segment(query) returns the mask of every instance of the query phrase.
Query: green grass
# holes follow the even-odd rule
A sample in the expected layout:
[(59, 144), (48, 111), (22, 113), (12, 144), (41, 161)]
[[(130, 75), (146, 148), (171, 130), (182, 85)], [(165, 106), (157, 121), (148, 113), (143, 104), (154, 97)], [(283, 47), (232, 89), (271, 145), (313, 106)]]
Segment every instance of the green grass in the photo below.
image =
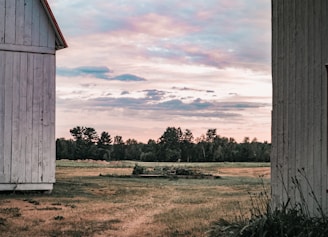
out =
[[(219, 237), (223, 236), (232, 237), (267, 237), (271, 236), (282, 237), (324, 237), (328, 236), (328, 217), (326, 211), (322, 207), (317, 198), (309, 182), (307, 187), (311, 190), (310, 194), (316, 206), (316, 211), (312, 213), (308, 202), (303, 197), (303, 191), (301, 185), (300, 187), (298, 177), (292, 177), (294, 188), (300, 199), (295, 202), (291, 201), (292, 197), (287, 194), (288, 196), (287, 202), (280, 205), (274, 208), (272, 208), (271, 202), (268, 190), (265, 183), (263, 183), (263, 190), (256, 195), (250, 195), (251, 204), (250, 217), (240, 218), (233, 221), (228, 221), (224, 219), (220, 219), (212, 224), (212, 227), (209, 232), (209, 237)], [(297, 170), (303, 178), (307, 179), (305, 172), (301, 170)]]
[(179, 163), (175, 162), (139, 162), (127, 161), (123, 161), (124, 164), (130, 164), (133, 168), (135, 164), (137, 164), (144, 167), (162, 167), (169, 166), (178, 167), (199, 168), (207, 168), (220, 167), (224, 168), (225, 167), (231, 168), (233, 167), (238, 168), (245, 167), (243, 168), (264, 167), (270, 167), (270, 163), (266, 163), (258, 162), (260, 163), (252, 162), (198, 162), (194, 163), (180, 162)]
[[(115, 168), (125, 168), (130, 172), (136, 164), (147, 167), (170, 166), (178, 166), (194, 168), (203, 172), (216, 171), (222, 167), (243, 168), (269, 167), (270, 163), (170, 163), (123, 161), (106, 163), (82, 162), (63, 160), (57, 162), (57, 178), (52, 195), (46, 195), (35, 193), (0, 195), (0, 232), (5, 236), (38, 236), (34, 233), (45, 233), (49, 236), (121, 236), (127, 226), (142, 217), (147, 219), (133, 227), (133, 236), (158, 236), (168, 237), (185, 236), (206, 237), (206, 233), (212, 222), (221, 218), (233, 219), (236, 213), (247, 213), (250, 205), (248, 192), (259, 192), (262, 188), (262, 181), (257, 177), (224, 176), (219, 179), (153, 179), (101, 176), (97, 172), (111, 172), (119, 171)], [(9, 204), (15, 200), (23, 204), (19, 212)], [(264, 185), (269, 186), (269, 179), (264, 179)], [(32, 217), (28, 212), (37, 213), (36, 217)], [(43, 223), (47, 223), (46, 231)], [(35, 205), (36, 201), (40, 205)]]
[(110, 165), (94, 163), (80, 162), (79, 162), (72, 160), (56, 160), (56, 167), (73, 167), (80, 168), (90, 168), (97, 167), (95, 168), (104, 167), (111, 167)]
[(194, 163), (182, 162), (151, 162), (129, 161), (119, 161), (111, 163), (99, 163), (79, 162), (72, 160), (57, 160), (56, 163), (57, 167), (81, 167), (81, 168), (85, 167), (89, 168), (96, 167), (119, 168), (133, 168), (137, 163), (137, 165), (149, 168), (152, 167), (166, 167), (164, 166), (172, 167), (170, 166), (177, 167), (200, 168), (215, 168), (219, 167), (226, 168), (240, 168), (244, 167), (245, 168), (266, 167), (270, 167), (270, 162), (198, 162)]

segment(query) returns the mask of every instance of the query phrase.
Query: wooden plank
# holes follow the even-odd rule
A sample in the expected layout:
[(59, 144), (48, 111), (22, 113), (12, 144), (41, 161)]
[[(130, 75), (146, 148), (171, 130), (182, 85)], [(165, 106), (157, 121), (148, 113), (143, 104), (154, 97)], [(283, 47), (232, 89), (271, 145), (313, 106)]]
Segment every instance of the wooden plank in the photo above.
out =
[(49, 20), (44, 9), (41, 4), (39, 4), (39, 8), (40, 14), (39, 13), (40, 18), (39, 23), (40, 21), (40, 27), (39, 31), (40, 37), (40, 46), (45, 47), (49, 46), (48, 45), (48, 30), (49, 32), (48, 25)]
[(44, 174), (43, 173), (45, 162), (43, 158), (44, 158), (44, 141), (43, 132), (44, 128), (43, 124), (44, 118), (44, 109), (43, 105), (44, 99), (44, 82), (45, 84), (44, 75), (44, 70), (45, 66), (44, 57), (43, 55), (39, 55), (41, 64), (42, 66), (40, 69), (40, 74), (37, 79), (40, 88), (39, 91), (39, 99), (40, 97), (39, 104), (39, 118), (38, 129), (39, 133), (38, 135), (39, 139), (38, 142), (39, 158), (39, 162), (38, 167), (39, 171), (38, 181), (40, 182), (44, 182), (43, 178)]
[(0, 50), (3, 51), (20, 52), (37, 53), (45, 54), (49, 54), (53, 55), (55, 54), (55, 50), (54, 49), (50, 49), (46, 47), (28, 46), (21, 45), (7, 44), (0, 44)]
[(15, 28), (16, 22), (16, 18), (15, 9), (16, 1), (10, 0), (11, 1), (6, 1), (6, 5), (5, 22), (5, 43), (14, 44), (15, 44), (16, 34), (15, 36), (16, 31)]
[[(295, 157), (294, 161), (291, 165), (293, 166), (293, 171), (291, 175), (293, 177), (299, 179), (300, 177), (301, 164), (303, 159), (303, 148), (305, 144), (303, 142), (304, 132), (303, 128), (304, 128), (303, 120), (304, 122), (304, 113), (306, 113), (303, 109), (305, 96), (304, 91), (304, 65), (302, 60), (304, 56), (304, 48), (303, 44), (304, 40), (304, 33), (303, 24), (304, 14), (302, 10), (304, 7), (299, 2), (295, 6), (295, 34), (294, 53), (295, 74), (294, 78), (295, 90), (295, 114), (294, 112), (295, 120), (295, 139)], [(300, 203), (300, 193), (293, 182), (290, 183), (293, 188), (296, 202)]]
[(33, 172), (32, 167), (34, 164), (32, 159), (32, 155), (33, 133), (33, 89), (34, 83), (33, 85), (34, 79), (33, 81), (34, 75), (34, 55), (32, 54), (27, 54), (27, 71), (26, 76), (27, 74), (26, 97), (26, 134), (27, 138), (26, 151), (26, 171), (25, 182), (30, 183), (32, 182), (32, 174)]
[(26, 150), (27, 142), (27, 108), (26, 110), (27, 104), (27, 71), (28, 73), (27, 66), (27, 54), (25, 53), (20, 53), (21, 62), (20, 67), (20, 73), (19, 104), (19, 119), (20, 117), (19, 129), (20, 133), (18, 138), (19, 144), (19, 151), (20, 151), (19, 155), (20, 159), (19, 159), (21, 164), (19, 177), (22, 182), (26, 182), (26, 161), (27, 155)]
[[(322, 93), (323, 97), (322, 102), (322, 119), (323, 123), (322, 132), (322, 145), (323, 143), (322, 152), (322, 162), (321, 166), (322, 170), (322, 180), (323, 184), (322, 195), (322, 207), (325, 213), (328, 213), (328, 204), (327, 202), (328, 196), (327, 192), (328, 188), (328, 174), (327, 176), (328, 168), (328, 164), (327, 160), (328, 156), (328, 152), (327, 148), (328, 144), (328, 90), (328, 68), (324, 68), (322, 79), (323, 80), (322, 89)], [(321, 62), (328, 65), (328, 47), (326, 43), (326, 39), (328, 38), (328, 31), (327, 27), (323, 27), (323, 37), (321, 38), (322, 52), (322, 57)], [(323, 18), (322, 22), (328, 22), (328, 4), (326, 0), (322, 0), (322, 12)]]
[(46, 56), (43, 56), (44, 65), (43, 70), (43, 84), (42, 93), (43, 101), (42, 105), (43, 115), (42, 128), (43, 128), (42, 132), (43, 144), (42, 150), (43, 149), (42, 157), (43, 163), (42, 171), (43, 177), (43, 182), (49, 182), (51, 170), (50, 171), (51, 166), (50, 161), (51, 160), (50, 153), (50, 141), (51, 143), (50, 134), (50, 98), (50, 85), (51, 75), (49, 75), (49, 70), (51, 66), (50, 64), (51, 62), (50, 58), (48, 55), (44, 55)]
[(0, 190), (17, 191), (52, 191), (53, 189), (53, 183), (19, 183), (17, 184), (0, 184)]
[(277, 15), (278, 19), (277, 25), (278, 31), (278, 35), (277, 64), (277, 120), (277, 167), (278, 175), (277, 186), (278, 184), (277, 194), (279, 198), (279, 204), (283, 203), (283, 199), (282, 193), (284, 192), (282, 170), (283, 166), (282, 161), (283, 163), (284, 156), (283, 151), (284, 153), (284, 144), (283, 121), (284, 117), (283, 116), (283, 90), (282, 92), (283, 84), (282, 76), (283, 74), (283, 67), (282, 60), (284, 55), (283, 52), (283, 38), (284, 40), (283, 31), (283, 1), (281, 0), (278, 3), (278, 11)]
[[(322, 117), (321, 112), (322, 94), (321, 96), (322, 86), (322, 69), (323, 65), (321, 62), (321, 42), (320, 38), (322, 37), (321, 33), (323, 29), (321, 25), (321, 0), (317, 1), (314, 1), (314, 30), (314, 75), (315, 73), (314, 82), (314, 92), (313, 90), (314, 100), (314, 145), (313, 170), (314, 178), (312, 186), (315, 194), (321, 203), (322, 197), (321, 192), (322, 188), (323, 190), (321, 176), (322, 178), (322, 171), (321, 167), (322, 159), (321, 155), (322, 143), (322, 123), (321, 119)], [(317, 209), (317, 205), (314, 201), (314, 211)], [(327, 159), (327, 157), (324, 158)]]
[(295, 203), (295, 187), (292, 183), (292, 178), (294, 178), (296, 173), (295, 171), (296, 169), (295, 165), (296, 159), (296, 103), (297, 99), (296, 94), (296, 60), (295, 55), (296, 51), (296, 47), (295, 43), (296, 39), (295, 35), (296, 25), (296, 21), (295, 17), (296, 9), (295, 0), (285, 1), (288, 6), (288, 11), (285, 15), (285, 22), (287, 30), (285, 33), (287, 36), (287, 44), (285, 49), (287, 53), (288, 57), (287, 62), (284, 66), (287, 71), (283, 79), (287, 82), (286, 87), (286, 94), (285, 99), (288, 108), (286, 113), (288, 126), (285, 128), (287, 133), (286, 138), (288, 141), (288, 147), (286, 153), (284, 167), (288, 167), (288, 171), (284, 173), (284, 180), (286, 181), (288, 188), (288, 193), (284, 200), (287, 202), (288, 196), (291, 200), (291, 203)]
[(33, 1), (25, 1), (24, 14), (24, 24), (25, 22), (24, 29), (23, 44), (27, 46), (31, 46), (32, 44), (32, 26), (33, 6)]
[(13, 97), (12, 99), (13, 91), (13, 83), (12, 79), (13, 73), (13, 54), (11, 53), (5, 53), (5, 61), (6, 59), (5, 66), (6, 70), (5, 71), (5, 111), (4, 120), (5, 118), (4, 125), (4, 133), (6, 137), (4, 141), (4, 170), (5, 182), (10, 183), (11, 171), (12, 146), (12, 119)]
[(35, 46), (40, 46), (40, 2), (38, 1), (33, 1), (33, 7), (32, 5), (33, 10), (32, 21), (32, 45)]
[[(304, 61), (305, 65), (303, 65), (305, 69), (304, 74), (305, 78), (304, 85), (305, 86), (304, 91), (304, 100), (303, 98), (304, 106), (304, 110), (305, 112), (303, 116), (305, 121), (304, 126), (305, 133), (304, 142), (305, 149), (304, 150), (304, 156), (307, 158), (303, 161), (303, 165), (305, 169), (305, 172), (308, 172), (308, 166), (310, 157), (312, 157), (313, 147), (312, 145), (313, 141), (310, 141), (310, 138), (312, 129), (312, 125), (310, 122), (310, 116), (311, 110), (313, 105), (310, 102), (311, 91), (310, 88), (311, 81), (309, 78), (311, 74), (311, 51), (310, 53), (311, 38), (309, 30), (310, 30), (310, 20), (311, 14), (309, 14), (309, 4), (310, 4), (308, 0), (304, 0), (304, 10), (305, 32), (304, 48), (305, 46), (304, 55)], [(308, 194), (308, 186), (302, 178), (301, 186), (303, 193)], [(305, 202), (308, 202), (309, 196), (305, 194)]]
[(44, 105), (45, 115), (45, 121), (48, 121), (43, 125), (47, 132), (45, 134), (45, 139), (47, 143), (47, 154), (45, 158), (47, 160), (45, 172), (46, 172), (46, 182), (55, 182), (55, 163), (56, 157), (55, 152), (56, 154), (55, 147), (55, 107), (56, 99), (55, 76), (55, 56), (51, 55), (46, 55), (47, 59), (47, 69), (45, 72), (45, 78), (47, 82), (47, 87), (46, 91), (47, 99)]
[[(309, 79), (308, 90), (309, 94), (308, 95), (308, 103), (309, 107), (307, 115), (309, 135), (308, 138), (309, 145), (308, 156), (308, 160), (306, 172), (309, 176), (308, 178), (312, 187), (313, 183), (313, 175), (314, 171), (313, 167), (314, 155), (314, 135), (313, 131), (314, 123), (313, 117), (314, 113), (314, 102), (313, 98), (315, 93), (313, 85), (314, 77), (315, 77), (313, 68), (314, 66), (314, 36), (313, 38), (314, 32), (314, 24), (313, 20), (314, 16), (314, 11), (313, 4), (308, 3), (308, 38), (309, 36), (308, 47), (309, 52), (308, 56), (309, 60), (308, 62), (309, 64), (308, 81)], [(307, 202), (310, 209), (313, 209), (313, 198), (308, 198)]]
[(3, 44), (5, 41), (5, 4), (6, 0), (0, 0), (0, 44)]
[[(310, 141), (308, 140), (310, 127), (307, 119), (308, 117), (309, 106), (308, 102), (309, 92), (309, 81), (308, 76), (309, 70), (308, 51), (309, 53), (308, 47), (309, 41), (308, 36), (309, 38), (308, 31), (308, 17), (309, 17), (307, 9), (308, 7), (308, 0), (302, 0), (299, 6), (303, 6), (299, 17), (302, 22), (303, 27), (302, 32), (303, 30), (302, 40), (300, 40), (300, 44), (302, 44), (302, 49), (303, 55), (299, 58), (300, 66), (300, 70), (302, 70), (301, 77), (302, 77), (301, 82), (302, 80), (301, 86), (303, 95), (304, 96), (300, 95), (301, 103), (301, 112), (302, 136), (301, 134), (302, 142), (302, 148), (301, 152), (302, 154), (299, 168), (306, 170), (308, 159)], [(301, 184), (302, 191), (305, 193), (308, 193), (308, 188), (304, 181)], [(305, 200), (307, 201), (308, 198), (306, 194)], [(299, 175), (298, 173), (298, 178), (300, 178)]]
[(12, 119), (12, 133), (11, 146), (12, 152), (11, 150), (12, 155), (11, 162), (11, 183), (18, 183), (23, 181), (20, 175), (22, 169), (23, 171), (25, 164), (21, 164), (20, 155), (20, 144), (21, 142), (19, 138), (20, 130), (19, 131), (21, 121), (19, 116), (20, 112), (20, 106), (19, 102), (20, 92), (20, 53), (13, 53), (13, 75), (11, 79), (12, 81)]
[(33, 68), (34, 72), (33, 79), (33, 103), (32, 134), (32, 182), (36, 183), (41, 181), (40, 177), (39, 166), (42, 165), (42, 161), (39, 160), (41, 155), (39, 150), (40, 146), (40, 141), (42, 137), (40, 139), (40, 132), (39, 132), (41, 125), (41, 98), (42, 78), (43, 66), (42, 55), (35, 54), (34, 57)]
[(279, 36), (278, 41), (278, 69), (279, 67), (278, 76), (278, 108), (277, 122), (278, 136), (278, 148), (277, 146), (278, 152), (277, 156), (278, 158), (278, 172), (279, 172), (278, 195), (280, 199), (279, 204), (283, 204), (286, 193), (284, 184), (286, 183), (285, 177), (283, 176), (285, 169), (288, 169), (284, 165), (285, 154), (284, 154), (286, 142), (285, 139), (284, 127), (285, 123), (284, 108), (284, 82), (283, 78), (284, 74), (284, 66), (283, 62), (285, 58), (285, 53), (284, 44), (285, 40), (284, 27), (284, 23), (283, 19), (285, 7), (284, 9), (284, 1), (280, 1), (278, 4), (278, 27), (279, 33), (278, 31)]
[(283, 37), (282, 31), (283, 23), (282, 19), (283, 9), (283, 0), (274, 0), (273, 3), (273, 18), (275, 19), (273, 22), (273, 55), (273, 88), (274, 86), (273, 95), (273, 104), (274, 108), (273, 113), (273, 140), (274, 148), (272, 169), (273, 173), (273, 184), (272, 188), (276, 207), (281, 205), (282, 199), (282, 194), (284, 191), (282, 180), (282, 168), (280, 163), (283, 158), (282, 154), (284, 141), (283, 140), (283, 134), (281, 134), (281, 126), (283, 122), (282, 107), (282, 93), (283, 81), (281, 80), (282, 72), (281, 67), (283, 66), (281, 58), (284, 49), (282, 47)]
[(25, 25), (24, 21), (25, 19), (25, 12), (24, 5), (25, 0), (16, 0), (16, 27), (15, 25), (16, 31), (16, 44), (21, 45), (23, 45), (24, 41), (24, 37)]
[(54, 31), (52, 26), (49, 20), (48, 22), (48, 48), (53, 49), (51, 50), (55, 50), (55, 44), (56, 46), (55, 39), (56, 41), (55, 31)]
[(277, 76), (277, 38), (277, 0), (272, 0), (271, 2), (272, 20), (271, 25), (272, 23), (272, 83), (273, 93), (271, 118), (272, 122), (271, 129), (271, 137), (272, 149), (270, 158), (271, 162), (271, 191), (273, 208), (277, 206), (276, 200), (277, 200), (277, 162), (277, 135), (276, 126), (277, 128), (276, 119), (277, 121), (276, 110), (277, 105), (276, 98), (277, 98), (276, 93), (277, 84), (276, 80)]
[(0, 51), (0, 183), (5, 181), (4, 180), (4, 140), (5, 136), (4, 131), (4, 118), (5, 96), (4, 98), (5, 92), (5, 61), (6, 63), (5, 56), (5, 52)]
[(291, 106), (290, 93), (290, 81), (289, 79), (290, 67), (285, 64), (290, 63), (290, 48), (289, 42), (290, 36), (289, 32), (291, 25), (284, 22), (291, 20), (289, 19), (290, 1), (283, 1), (282, 6), (280, 29), (281, 37), (281, 42), (279, 46), (282, 54), (283, 55), (283, 59), (280, 58), (281, 62), (279, 69), (281, 70), (281, 74), (279, 78), (281, 86), (281, 93), (280, 97), (282, 102), (282, 108), (279, 116), (281, 117), (281, 129), (282, 137), (281, 139), (283, 143), (281, 147), (280, 162), (281, 172), (282, 188), (281, 192), (282, 202), (286, 203), (290, 192), (289, 187), (289, 172), (290, 167), (288, 162), (290, 159), (290, 140), (289, 138), (291, 133), (290, 128), (292, 128), (290, 122), (291, 117), (290, 114)]
[(56, 160), (56, 154), (55, 133), (55, 128), (56, 126), (55, 121), (56, 117), (55, 113), (56, 109), (56, 81), (55, 77), (56, 71), (56, 59), (54, 55), (50, 55), (52, 56), (47, 56), (50, 58), (49, 67), (49, 111), (50, 121), (49, 134), (50, 152), (49, 157), (50, 161), (49, 174), (49, 182), (55, 182)]

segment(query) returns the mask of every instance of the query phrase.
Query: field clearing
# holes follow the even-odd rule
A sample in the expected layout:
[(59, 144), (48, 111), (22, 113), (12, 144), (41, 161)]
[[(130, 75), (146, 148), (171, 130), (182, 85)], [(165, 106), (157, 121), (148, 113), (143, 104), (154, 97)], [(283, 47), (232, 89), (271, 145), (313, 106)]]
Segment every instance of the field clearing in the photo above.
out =
[(222, 218), (231, 220), (237, 217), (245, 217), (249, 215), (249, 209), (251, 205), (249, 193), (261, 193), (265, 187), (269, 191), (270, 164), (266, 163), (149, 163), (137, 162), (141, 166), (149, 167), (160, 166), (177, 166), (193, 168), (206, 173), (220, 175), (221, 179), (153, 179), (110, 177), (98, 175), (130, 175), (136, 162), (131, 161), (116, 162), (72, 161), (63, 160), (57, 163), (56, 183), (52, 194), (28, 193), (0, 193), (0, 236), (48, 236), (52, 237), (105, 236), (119, 237), (138, 236), (164, 237), (185, 236), (206, 236), (206, 232), (212, 222)]

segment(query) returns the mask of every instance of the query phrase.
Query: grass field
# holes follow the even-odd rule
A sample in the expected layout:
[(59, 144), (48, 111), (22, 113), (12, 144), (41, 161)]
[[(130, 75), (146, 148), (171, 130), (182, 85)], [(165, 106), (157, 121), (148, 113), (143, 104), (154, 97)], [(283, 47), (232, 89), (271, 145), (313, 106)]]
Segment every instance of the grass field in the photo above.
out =
[(223, 218), (231, 220), (235, 218), (244, 218), (248, 216), (251, 205), (249, 193), (258, 193), (263, 191), (263, 181), (265, 188), (269, 188), (270, 164), (266, 163), (137, 163), (146, 167), (163, 166), (179, 166), (193, 168), (209, 174), (221, 175), (221, 179), (152, 179), (111, 177), (98, 175), (130, 175), (136, 162), (128, 161), (119, 162), (67, 161), (58, 161), (54, 191), (49, 195), (37, 193), (10, 193), (0, 194), (0, 236), (49, 236), (53, 237), (66, 236), (76, 237), (81, 236), (111, 236), (115, 237), (128, 236), (156, 236), (170, 237), (177, 236), (206, 236), (206, 232), (213, 221)]

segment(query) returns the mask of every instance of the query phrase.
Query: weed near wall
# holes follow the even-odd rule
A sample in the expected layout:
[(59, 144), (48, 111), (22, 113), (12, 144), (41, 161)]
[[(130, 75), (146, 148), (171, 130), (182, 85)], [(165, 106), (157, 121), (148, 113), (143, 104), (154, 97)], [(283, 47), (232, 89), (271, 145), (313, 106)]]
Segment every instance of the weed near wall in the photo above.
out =
[(310, 190), (310, 194), (317, 206), (317, 211), (319, 215), (315, 216), (311, 215), (308, 204), (303, 197), (303, 191), (297, 177), (292, 178), (293, 183), (301, 198), (299, 202), (293, 203), (290, 202), (291, 198), (289, 195), (287, 200), (281, 207), (271, 208), (271, 202), (267, 191), (263, 185), (264, 191), (259, 193), (258, 196), (250, 195), (250, 199), (252, 204), (251, 213), (251, 217), (248, 219), (243, 216), (236, 217), (235, 221), (230, 222), (222, 219), (212, 224), (211, 228), (208, 232), (208, 237), (219, 237), (223, 236), (232, 237), (303, 237), (324, 237), (328, 236), (328, 217), (324, 212), (303, 170), (298, 170), (300, 176), (306, 180)]

